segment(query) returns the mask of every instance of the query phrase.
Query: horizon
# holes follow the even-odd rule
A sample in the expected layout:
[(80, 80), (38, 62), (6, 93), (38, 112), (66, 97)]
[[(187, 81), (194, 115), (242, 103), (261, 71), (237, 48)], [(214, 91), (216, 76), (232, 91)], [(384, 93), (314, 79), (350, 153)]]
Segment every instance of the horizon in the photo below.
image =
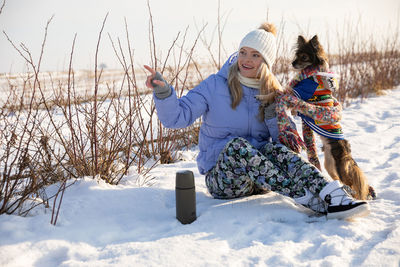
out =
[[(400, 3), (395, 0), (374, 1), (350, 0), (352, 1), (338, 0), (333, 4), (327, 1), (308, 1), (309, 7), (294, 0), (278, 2), (261, 0), (253, 1), (251, 5), (238, 0), (230, 1), (219, 1), (207, 0), (202, 2), (194, 1), (173, 1), (151, 0), (150, 4), (154, 26), (156, 46), (161, 58), (167, 53), (168, 49), (180, 31), (181, 41), (187, 26), (186, 46), (190, 47), (202, 27), (206, 24), (205, 35), (208, 40), (214, 39), (214, 47), (217, 37), (213, 32), (218, 24), (218, 2), (220, 7), (220, 15), (222, 31), (222, 43), (228, 55), (234, 52), (242, 37), (249, 31), (258, 27), (261, 22), (267, 20), (275, 24), (287, 44), (294, 44), (298, 34), (311, 35), (318, 34), (324, 46), (334, 50), (337, 34), (348, 34), (346, 27), (357, 27), (363, 31), (357, 33), (367, 39), (385, 37), (389, 37), (399, 29), (399, 17)], [(92, 0), (81, 2), (77, 0), (66, 1), (58, 0), (39, 0), (35, 1), (23, 0), (6, 0), (0, 19), (1, 30), (7, 33), (11, 40), (18, 46), (22, 43), (29, 49), (36, 61), (39, 55), (47, 21), (54, 15), (48, 29), (48, 34), (40, 71), (62, 71), (68, 68), (74, 34), (77, 34), (73, 60), (73, 69), (94, 69), (95, 54), (98, 37), (104, 17), (108, 14), (100, 45), (98, 65), (105, 66), (109, 69), (121, 68), (111, 46), (108, 34), (116, 43), (119, 37), (125, 50), (126, 38), (124, 18), (126, 18), (131, 45), (134, 50), (135, 65), (141, 66), (150, 62), (149, 33), (149, 13), (146, 0), (134, 1), (116, 0), (111, 3), (105, 0), (98, 1)], [(6, 36), (2, 33), (0, 40), (0, 73), (17, 73), (26, 71), (24, 60), (7, 40)], [(197, 56), (204, 57), (206, 52), (202, 43), (197, 43)]]

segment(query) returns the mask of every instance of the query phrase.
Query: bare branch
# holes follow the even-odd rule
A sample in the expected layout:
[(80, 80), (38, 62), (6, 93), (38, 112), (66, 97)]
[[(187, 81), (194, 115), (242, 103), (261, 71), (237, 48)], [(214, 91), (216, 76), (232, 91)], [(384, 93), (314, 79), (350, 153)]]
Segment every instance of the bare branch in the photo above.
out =
[(6, 3), (6, 0), (3, 0), (3, 3), (0, 7), (0, 14), (1, 14)]
[(156, 48), (154, 31), (154, 27), (153, 18), (150, 5), (150, 1), (148, 0), (147, 1), (147, 3), (149, 15), (150, 16), (149, 23), (150, 21), (149, 29), (149, 33), (150, 51), (152, 56), (153, 64), (154, 64), (153, 67), (156, 71), (157, 69), (157, 63)]
[[(99, 33), (98, 41), (97, 43), (95, 57), (95, 72), (94, 105), (94, 109), (92, 121), (92, 125), (93, 137), (97, 137), (97, 121), (98, 117), (97, 106), (97, 102), (98, 88), (102, 69), (99, 75), (98, 72), (98, 54), (102, 33), (109, 13), (107, 13), (103, 21), (101, 29)], [(94, 138), (92, 146), (92, 154), (94, 157), (94, 175), (98, 173), (98, 143), (98, 139)]]

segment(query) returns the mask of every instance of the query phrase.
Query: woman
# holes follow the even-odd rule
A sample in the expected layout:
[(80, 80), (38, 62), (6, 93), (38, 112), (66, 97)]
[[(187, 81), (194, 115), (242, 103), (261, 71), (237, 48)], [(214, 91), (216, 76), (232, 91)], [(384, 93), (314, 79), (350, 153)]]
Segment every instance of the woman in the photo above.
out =
[(259, 113), (260, 104), (255, 97), (263, 90), (268, 90), (268, 87), (275, 78), (271, 72), (276, 56), (276, 31), (274, 25), (265, 23), (259, 28), (248, 33), (242, 40), (237, 54), (232, 55), (220, 70), (203, 81), (184, 96), (178, 99), (173, 88), (163, 79), (162, 75), (148, 66), (144, 67), (150, 72), (145, 85), (154, 90), (154, 99), (159, 119), (166, 128), (183, 128), (189, 126), (202, 115), (202, 123), (199, 135), (199, 153), (197, 160), (200, 173), (206, 176), (206, 185), (211, 195), (216, 198), (226, 199), (240, 197), (271, 190), (292, 198), (297, 202), (318, 212), (327, 213), (328, 218), (344, 219), (368, 214), (369, 206), (367, 202), (356, 201), (344, 191), (340, 182), (330, 180), (322, 175), (319, 170), (292, 151), (278, 143), (278, 128), (273, 104), (266, 108), (261, 120)]

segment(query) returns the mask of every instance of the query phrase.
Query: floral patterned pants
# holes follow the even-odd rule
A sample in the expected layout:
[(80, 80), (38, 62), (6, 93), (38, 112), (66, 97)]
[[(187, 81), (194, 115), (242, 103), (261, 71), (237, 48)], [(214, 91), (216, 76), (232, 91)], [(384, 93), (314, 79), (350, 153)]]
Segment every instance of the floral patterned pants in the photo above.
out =
[(273, 143), (268, 143), (261, 151), (252, 146), (248, 141), (243, 138), (235, 138), (228, 143), (220, 154), (215, 167), (208, 172), (205, 179), (207, 187), (211, 195), (215, 198), (226, 199), (235, 198), (268, 191), (273, 191), (292, 198), (297, 198), (305, 195), (305, 187), (313, 194), (318, 194), (329, 181), (326, 177), (321, 174), (318, 169), (304, 159), (298, 154), (290, 150), (284, 145)]

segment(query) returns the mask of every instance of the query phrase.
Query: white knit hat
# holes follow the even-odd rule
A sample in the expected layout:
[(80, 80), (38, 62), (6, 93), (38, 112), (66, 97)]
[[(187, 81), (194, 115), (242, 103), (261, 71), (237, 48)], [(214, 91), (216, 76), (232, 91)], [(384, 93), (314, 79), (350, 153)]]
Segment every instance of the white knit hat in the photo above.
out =
[(243, 47), (249, 47), (258, 51), (263, 57), (267, 64), (269, 69), (271, 69), (275, 61), (276, 57), (276, 52), (277, 48), (276, 43), (276, 38), (274, 34), (263, 29), (257, 29), (248, 33), (242, 40), (239, 46), (239, 51)]

